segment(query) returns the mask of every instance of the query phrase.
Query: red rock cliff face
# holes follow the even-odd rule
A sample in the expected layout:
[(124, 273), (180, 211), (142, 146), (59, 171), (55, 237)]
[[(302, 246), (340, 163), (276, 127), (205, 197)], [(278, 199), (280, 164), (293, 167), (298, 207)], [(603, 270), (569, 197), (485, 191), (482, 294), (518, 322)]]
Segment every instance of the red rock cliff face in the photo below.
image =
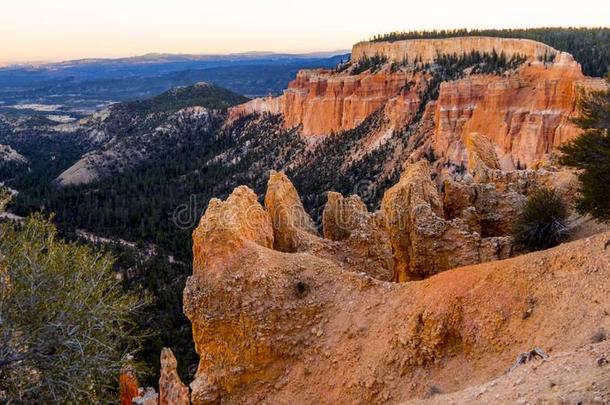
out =
[[(427, 135), (427, 143), (433, 147), (437, 156), (456, 163), (466, 162), (468, 155), (463, 141), (473, 132), (483, 133), (495, 144), (503, 169), (511, 170), (518, 166), (528, 167), (545, 158), (560, 145), (578, 134), (580, 130), (569, 121), (577, 114), (577, 102), (581, 92), (604, 88), (607, 84), (601, 79), (586, 78), (582, 73), (580, 66), (570, 55), (533, 41), (478, 37), (438, 40), (359, 43), (354, 46), (352, 56), (354, 61), (377, 55), (384, 55), (390, 61), (402, 61), (406, 54), (412, 61), (416, 57), (425, 62), (432, 62), (439, 53), (458, 54), (475, 50), (483, 53), (504, 52), (508, 57), (519, 54), (528, 60), (518, 68), (499, 75), (465, 74), (463, 79), (441, 83), (438, 100), (434, 107), (434, 130)], [(286, 128), (301, 126), (302, 136), (322, 136), (355, 128), (374, 112), (383, 107), (385, 122), (379, 133), (404, 128), (412, 122), (422, 108), (422, 96), (431, 84), (430, 74), (417, 69), (401, 67), (397, 69), (388, 63), (376, 72), (366, 71), (360, 74), (351, 74), (351, 68), (341, 73), (327, 70), (302, 70), (281, 97), (257, 99), (230, 110), (233, 117), (254, 112), (268, 112), (284, 115)], [(543, 63), (537, 59), (546, 55), (556, 55), (553, 63)], [(371, 144), (378, 145), (374, 140), (382, 137), (371, 133)]]
[(465, 142), (470, 133), (483, 133), (495, 144), (503, 170), (511, 170), (517, 167), (529, 167), (543, 159), (560, 145), (578, 135), (579, 129), (570, 121), (578, 114), (577, 103), (582, 91), (601, 89), (605, 86), (602, 80), (587, 78), (581, 73), (580, 66), (569, 58), (560, 59), (549, 67), (538, 63), (523, 66), (516, 74), (509, 76), (475, 75), (461, 80), (442, 83), (435, 113), (434, 145), (437, 154), (453, 162), (467, 162)]
[(424, 79), (421, 75), (403, 71), (392, 73), (385, 71), (374, 73), (367, 72), (357, 75), (353, 75), (326, 70), (304, 70), (299, 72), (296, 79), (290, 83), (283, 95), (277, 98), (256, 99), (232, 109), (231, 116), (235, 117), (254, 112), (268, 112), (284, 115), (286, 127), (302, 126), (302, 135), (307, 136), (325, 135), (355, 128), (374, 112), (386, 104), (391, 105), (387, 114), (392, 123), (408, 122), (418, 108), (420, 100), (415, 90), (409, 91), (405, 89), (405, 85), (410, 82), (421, 84)]

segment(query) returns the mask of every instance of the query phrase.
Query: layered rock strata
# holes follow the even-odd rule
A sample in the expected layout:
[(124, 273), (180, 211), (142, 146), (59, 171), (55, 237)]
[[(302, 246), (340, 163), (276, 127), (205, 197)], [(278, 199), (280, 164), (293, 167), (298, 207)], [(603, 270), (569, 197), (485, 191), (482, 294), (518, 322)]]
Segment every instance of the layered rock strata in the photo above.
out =
[(430, 39), (420, 39), (395, 41), (391, 42), (387, 41), (373, 42), (366, 41), (355, 44), (352, 49), (352, 60), (357, 61), (381, 55), (394, 62), (400, 62), (407, 58), (411, 60), (417, 59), (424, 63), (433, 63), (439, 55), (449, 55), (476, 52), (492, 54), (494, 52), (499, 53), (503, 52), (508, 58), (515, 56), (523, 56), (532, 61), (559, 54), (557, 50), (545, 44), (531, 40), (491, 37), (460, 37), (456, 38)]

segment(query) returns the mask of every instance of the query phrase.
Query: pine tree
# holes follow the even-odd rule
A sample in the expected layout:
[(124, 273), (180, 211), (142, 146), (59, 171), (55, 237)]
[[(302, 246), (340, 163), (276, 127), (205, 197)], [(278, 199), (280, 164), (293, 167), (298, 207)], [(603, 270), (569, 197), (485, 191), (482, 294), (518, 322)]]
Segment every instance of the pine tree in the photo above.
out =
[[(574, 121), (584, 130), (582, 135), (562, 147), (562, 163), (581, 170), (578, 176), (580, 183), (580, 194), (578, 198), (576, 207), (580, 213), (587, 213), (599, 220), (606, 222), (610, 221), (610, 173), (610, 91), (601, 91), (591, 93), (583, 98), (579, 105), (581, 116)], [(607, 80), (610, 82), (610, 75)]]

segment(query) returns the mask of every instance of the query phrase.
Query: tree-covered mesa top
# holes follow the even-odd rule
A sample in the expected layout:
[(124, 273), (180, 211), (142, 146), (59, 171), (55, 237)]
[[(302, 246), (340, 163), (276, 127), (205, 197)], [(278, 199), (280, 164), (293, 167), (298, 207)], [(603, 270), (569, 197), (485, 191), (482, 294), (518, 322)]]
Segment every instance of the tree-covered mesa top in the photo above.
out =
[(409, 31), (395, 32), (377, 35), (371, 39), (372, 43), (385, 41), (392, 42), (411, 39), (435, 39), (460, 37), (483, 36), (528, 39), (541, 42), (561, 51), (567, 52), (573, 55), (576, 61), (580, 63), (585, 74), (591, 76), (602, 77), (607, 74), (610, 63), (610, 28), (605, 27), (593, 28), (568, 28), (545, 27), (541, 28), (519, 29), (487, 29), (481, 30), (457, 29), (453, 30)]

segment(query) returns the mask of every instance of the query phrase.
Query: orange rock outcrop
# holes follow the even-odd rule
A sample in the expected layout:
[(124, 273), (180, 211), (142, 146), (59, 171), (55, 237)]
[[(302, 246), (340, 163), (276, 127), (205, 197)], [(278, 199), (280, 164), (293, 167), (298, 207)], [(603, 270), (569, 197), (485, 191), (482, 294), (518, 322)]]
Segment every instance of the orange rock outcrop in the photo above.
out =
[(415, 90), (411, 91), (405, 90), (406, 83), (412, 82), (421, 84), (423, 76), (409, 72), (398, 72), (392, 73), (385, 71), (372, 74), (366, 72), (359, 75), (338, 74), (333, 71), (317, 69), (319, 70), (303, 70), (298, 73), (296, 79), (290, 83), (283, 95), (277, 98), (256, 99), (242, 105), (232, 108), (230, 114), (233, 118), (254, 112), (268, 112), (276, 114), (283, 114), (286, 128), (301, 126), (301, 133), (306, 136), (327, 135), (356, 127), (378, 109), (388, 104), (388, 118), (397, 126), (401, 123), (407, 122), (413, 117), (419, 106), (420, 100)]
[[(395, 260), (395, 281), (405, 281), (421, 279), (445, 270), (465, 265), (507, 258), (512, 254), (512, 241), (510, 237), (497, 235), (486, 237), (481, 228), (481, 210), (470, 204), (475, 202), (467, 199), (463, 201), (467, 207), (463, 207), (458, 216), (446, 219), (443, 206), (443, 200), (431, 178), (427, 160), (422, 160), (407, 167), (399, 182), (385, 193), (382, 203), (382, 210), (386, 219)], [(493, 184), (484, 185), (488, 192), (478, 196), (478, 204), (497, 207), (505, 197), (497, 193)], [(472, 184), (463, 184), (464, 189), (476, 191), (478, 187)], [(512, 210), (520, 209), (517, 204)]]
[[(191, 400), (194, 405), (214, 403), (223, 396), (231, 395), (242, 390), (244, 386), (257, 381), (268, 381), (279, 377), (283, 371), (283, 363), (302, 349), (302, 340), (307, 338), (311, 327), (316, 324), (315, 315), (319, 310), (316, 304), (307, 298), (311, 279), (298, 274), (299, 262), (291, 264), (296, 272), (292, 277), (274, 277), (258, 265), (263, 262), (274, 263), (262, 257), (256, 257), (268, 251), (280, 256), (289, 254), (272, 251), (272, 221), (258, 202), (254, 193), (245, 187), (240, 187), (224, 202), (212, 202), (194, 233), (194, 274), (188, 280), (184, 295), (184, 311), (192, 323), (195, 347), (201, 358), (196, 378), (191, 384), (192, 393)], [(219, 218), (232, 217), (231, 226), (222, 228), (222, 233), (217, 233)], [(265, 212), (252, 224), (245, 210), (252, 212)], [(247, 275), (239, 271), (232, 273), (230, 269), (238, 269), (242, 264), (251, 269)], [(244, 282), (252, 287), (244, 289)]]
[(140, 392), (140, 385), (134, 370), (133, 363), (133, 359), (127, 359), (120, 372), (119, 379), (119, 389), (120, 401), (121, 405), (132, 405), (133, 399), (139, 396)]
[[(214, 266), (215, 256), (209, 254), (210, 250), (216, 252), (220, 249), (224, 249), (228, 252), (237, 251), (244, 243), (256, 243), (266, 247), (272, 247), (274, 239), (270, 217), (257, 201), (257, 196), (249, 187), (241, 186), (234, 190), (225, 202), (215, 199), (210, 200), (206, 214), (201, 218), (200, 225), (193, 233), (193, 246), (194, 268), (199, 269), (205, 267), (209, 269)], [(204, 238), (207, 243), (201, 243)], [(219, 263), (220, 267), (225, 263)]]
[(182, 382), (177, 371), (177, 361), (171, 349), (167, 348), (162, 349), (160, 362), (161, 366), (159, 384), (159, 405), (190, 405), (190, 398), (189, 389)]
[(467, 161), (465, 142), (470, 133), (477, 132), (485, 134), (494, 144), (504, 170), (529, 167), (546, 158), (562, 144), (578, 135), (581, 130), (570, 121), (577, 116), (577, 103), (581, 92), (602, 89), (606, 86), (603, 80), (586, 78), (581, 72), (579, 65), (574, 62), (564, 63), (558, 62), (548, 66), (537, 63), (523, 66), (516, 74), (508, 76), (476, 75), (455, 81), (442, 83), (435, 109), (434, 147), (437, 154), (453, 162), (462, 163)]
[(370, 213), (364, 203), (355, 195), (344, 197), (339, 193), (333, 192), (328, 192), (322, 218), (324, 237), (329, 240), (338, 242), (336, 249), (330, 251), (330, 257), (353, 265), (355, 271), (368, 275), (378, 280), (389, 281), (393, 280), (394, 274), (394, 258), (388, 232), (385, 227), (385, 219), (382, 212)]
[[(525, 256), (446, 271), (422, 281), (401, 284), (384, 282), (353, 270), (357, 263), (342, 262), (321, 256), (315, 251), (283, 253), (257, 242), (271, 228), (271, 220), (261, 221), (262, 230), (245, 232), (244, 216), (235, 217), (235, 224), (223, 233), (232, 249), (226, 249), (214, 235), (214, 216), (207, 212), (196, 233), (194, 253), (205, 254), (206, 259), (195, 258), (196, 267), (186, 286), (184, 297), (185, 312), (193, 324), (193, 335), (200, 361), (195, 381), (191, 384), (193, 404), (228, 403), (287, 403), (318, 402), (344, 404), (362, 401), (369, 403), (397, 403), (423, 396), (433, 385), (443, 392), (451, 392), (504, 374), (518, 354), (537, 346), (551, 354), (588, 345), (594, 330), (610, 327), (610, 319), (605, 312), (609, 308), (610, 257), (604, 251), (604, 244), (610, 235), (606, 234)], [(441, 200), (426, 178), (426, 166), (413, 169), (422, 173), (407, 175), (414, 181), (410, 200), (441, 216)], [(258, 204), (242, 189), (221, 205), (213, 204), (212, 213), (235, 212), (235, 208)], [(197, 246), (211, 242), (206, 250)], [(550, 387), (543, 393), (553, 396)]]
[(304, 209), (299, 195), (293, 185), (283, 172), (279, 172), (271, 171), (268, 183), (267, 192), (265, 196), (265, 208), (269, 214), (273, 225), (274, 237), (274, 242), (273, 246), (277, 250), (285, 252), (296, 252), (305, 249), (317, 235), (316, 227), (313, 221)]

